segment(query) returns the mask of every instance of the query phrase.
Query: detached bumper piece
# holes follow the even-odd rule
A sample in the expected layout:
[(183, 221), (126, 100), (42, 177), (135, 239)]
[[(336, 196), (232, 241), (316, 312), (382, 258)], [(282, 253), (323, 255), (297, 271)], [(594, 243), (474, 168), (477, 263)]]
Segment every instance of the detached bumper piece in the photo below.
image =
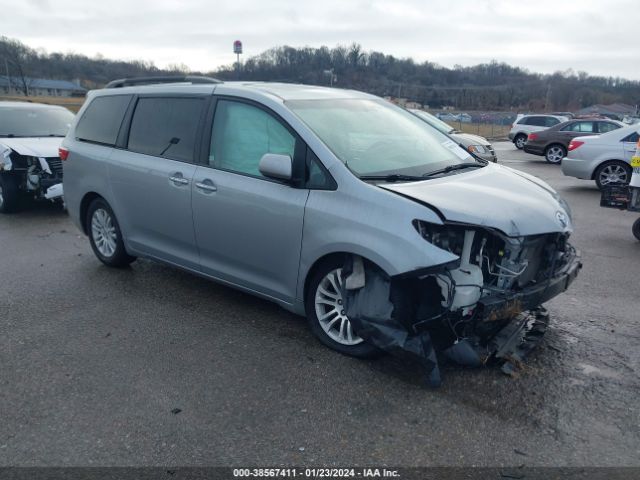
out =
[(504, 361), (501, 368), (504, 373), (513, 376), (521, 369), (525, 358), (541, 341), (547, 329), (549, 322), (549, 315), (545, 308), (541, 307), (532, 312), (520, 314), (517, 318), (495, 336), (490, 343), (495, 350), (494, 358)]
[[(435, 277), (407, 278), (389, 277), (374, 266), (365, 263), (363, 271), (358, 257), (347, 257), (343, 270), (343, 295), (346, 313), (358, 335), (380, 349), (401, 357), (408, 357), (421, 363), (425, 371), (425, 383), (434, 388), (442, 384), (437, 353), (458, 364), (477, 367), (497, 362), (502, 363), (502, 372), (514, 376), (521, 367), (524, 359), (541, 341), (549, 323), (549, 315), (541, 304), (566, 290), (576, 277), (582, 265), (579, 254), (573, 250), (571, 257), (552, 278), (516, 292), (487, 294), (479, 302), (471, 315), (462, 315), (461, 310), (454, 311), (441, 308), (442, 294)], [(352, 274), (358, 277), (358, 282), (348, 282)]]
[(45, 192), (44, 198), (48, 200), (53, 200), (57, 199), (62, 198), (64, 194), (63, 189), (63, 183), (57, 183), (48, 187)]

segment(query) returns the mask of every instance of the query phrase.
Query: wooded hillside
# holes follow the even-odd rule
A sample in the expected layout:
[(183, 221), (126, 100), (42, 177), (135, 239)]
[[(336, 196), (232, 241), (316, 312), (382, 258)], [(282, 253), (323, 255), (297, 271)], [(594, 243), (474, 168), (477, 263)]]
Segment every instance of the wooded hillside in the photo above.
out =
[[(367, 52), (359, 44), (322, 48), (280, 46), (270, 49), (259, 55), (245, 59), (239, 74), (235, 64), (205, 74), (228, 80), (236, 79), (253, 80), (295, 82), (328, 86), (333, 75), (335, 87), (352, 88), (383, 96), (401, 97), (437, 108), (449, 104), (457, 109), (480, 110), (513, 110), (517, 109), (559, 111), (574, 110), (597, 103), (625, 103), (633, 105), (640, 103), (640, 82), (613, 77), (599, 77), (569, 70), (549, 75), (538, 74), (502, 63), (494, 62), (468, 67), (447, 68), (428, 61), (419, 63), (409, 58), (399, 58), (379, 52)], [(178, 73), (187, 73), (188, 67), (178, 64), (166, 69), (160, 69), (149, 61), (126, 61), (87, 56), (73, 53), (51, 53), (30, 48), (17, 40), (0, 37), (0, 71), (8, 69), (11, 76), (72, 80), (79, 79), (85, 88), (97, 88), (114, 79), (131, 76)]]

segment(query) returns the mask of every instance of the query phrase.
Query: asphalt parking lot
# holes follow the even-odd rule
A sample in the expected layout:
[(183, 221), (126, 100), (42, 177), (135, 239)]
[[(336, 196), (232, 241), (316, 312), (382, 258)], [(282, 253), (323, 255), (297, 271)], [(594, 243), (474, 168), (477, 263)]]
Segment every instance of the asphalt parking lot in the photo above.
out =
[(500, 163), (537, 175), (555, 187), (569, 201), (574, 213), (573, 244), (583, 252), (584, 269), (568, 292), (548, 303), (553, 322), (542, 344), (518, 378), (505, 377), (498, 368), (473, 369), (445, 366), (442, 387), (434, 390), (423, 387), (420, 368), (389, 357), (369, 362), (345, 357), (324, 348), (311, 334), (303, 320), (269, 303), (169, 267), (141, 260), (124, 270), (107, 269), (94, 258), (87, 241), (60, 210), (44, 204), (0, 220), (0, 465), (96, 466), (101, 465), (204, 465), (249, 466), (305, 465), (345, 466), (362, 465), (416, 466), (478, 465), (491, 466), (640, 465), (640, 298), (637, 291), (640, 268), (640, 243), (630, 233), (635, 214), (599, 208), (599, 195), (594, 183), (563, 177), (558, 167), (516, 150), (510, 143), (496, 144)]

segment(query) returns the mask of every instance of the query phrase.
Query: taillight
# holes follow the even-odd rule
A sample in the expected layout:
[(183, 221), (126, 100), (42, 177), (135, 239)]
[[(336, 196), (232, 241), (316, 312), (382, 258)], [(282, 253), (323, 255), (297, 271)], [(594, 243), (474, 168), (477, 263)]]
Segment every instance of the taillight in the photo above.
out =
[(64, 161), (67, 160), (67, 159), (69, 155), (69, 150), (68, 150), (64, 148), (60, 147), (58, 150), (59, 155), (60, 159)]
[(528, 136), (527, 141), (534, 141), (538, 139), (538, 135), (535, 133), (530, 133)]
[(585, 143), (583, 141), (571, 140), (568, 146), (568, 151), (573, 151)]

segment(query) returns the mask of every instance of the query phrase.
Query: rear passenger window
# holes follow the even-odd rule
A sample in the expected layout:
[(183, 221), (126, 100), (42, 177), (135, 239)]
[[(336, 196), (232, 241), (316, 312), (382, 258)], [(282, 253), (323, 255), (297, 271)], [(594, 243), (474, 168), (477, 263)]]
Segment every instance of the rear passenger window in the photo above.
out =
[(209, 163), (212, 167), (253, 176), (262, 176), (259, 170), (259, 163), (263, 155), (267, 153), (282, 154), (289, 155), (293, 160), (296, 139), (284, 125), (272, 115), (261, 109), (248, 104), (225, 100), (221, 100), (217, 103), (213, 126), (209, 159)]
[(556, 125), (560, 123), (560, 122), (557, 118), (553, 117), (543, 117), (544, 119), (544, 126), (551, 127)]
[(204, 103), (204, 98), (140, 98), (137, 103), (132, 120), (129, 134), (128, 149), (135, 152), (177, 160), (191, 162), (194, 158), (194, 149), (197, 131), (201, 116)]
[(112, 96), (100, 96), (93, 99), (84, 112), (77, 125), (75, 131), (75, 136), (77, 140), (113, 146), (115, 144), (124, 115), (131, 99), (131, 95), (114, 95)]
[(545, 117), (533, 116), (532, 117), (528, 117), (526, 124), (532, 126), (545, 126)]

